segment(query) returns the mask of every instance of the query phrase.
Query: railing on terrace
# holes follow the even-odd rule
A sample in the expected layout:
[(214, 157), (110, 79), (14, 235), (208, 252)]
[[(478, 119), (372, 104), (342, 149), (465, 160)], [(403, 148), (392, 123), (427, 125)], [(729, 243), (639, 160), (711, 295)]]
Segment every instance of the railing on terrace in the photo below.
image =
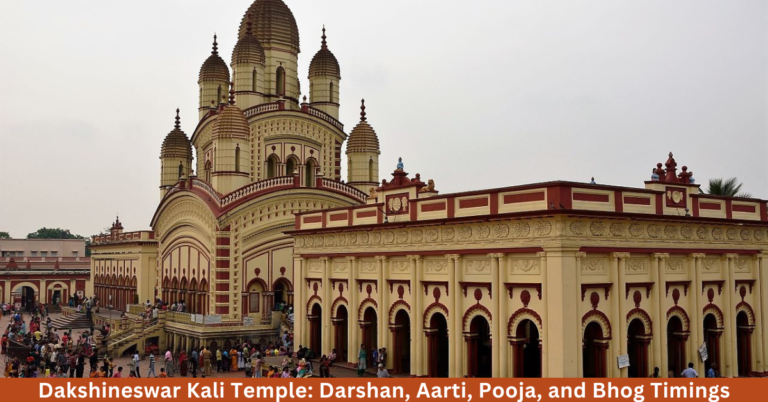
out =
[(367, 194), (360, 190), (356, 188), (340, 182), (326, 178), (322, 178), (322, 188), (329, 188), (343, 193), (351, 196), (364, 203), (367, 198)]
[(293, 176), (282, 176), (256, 182), (241, 188), (227, 195), (221, 200), (220, 204), (222, 207), (239, 199), (247, 196), (251, 194), (273, 188), (279, 187), (294, 186), (294, 180)]
[(222, 203), (221, 196), (206, 182), (197, 178), (192, 178), (192, 186), (200, 188), (210, 195), (217, 205), (221, 206)]
[(279, 110), (279, 102), (273, 102), (271, 103), (267, 103), (259, 105), (249, 108), (244, 111), (244, 115), (248, 118), (262, 113)]
[(336, 119), (330, 115), (320, 110), (311, 107), (307, 108), (307, 113), (313, 116), (321, 119), (329, 123), (338, 129), (343, 131), (343, 124)]
[(242, 321), (222, 321), (220, 315), (203, 315), (186, 313), (172, 312), (166, 312), (166, 322), (170, 322), (198, 327), (209, 327), (213, 328), (228, 327), (272, 327), (271, 315), (262, 315), (255, 319), (246, 318)]

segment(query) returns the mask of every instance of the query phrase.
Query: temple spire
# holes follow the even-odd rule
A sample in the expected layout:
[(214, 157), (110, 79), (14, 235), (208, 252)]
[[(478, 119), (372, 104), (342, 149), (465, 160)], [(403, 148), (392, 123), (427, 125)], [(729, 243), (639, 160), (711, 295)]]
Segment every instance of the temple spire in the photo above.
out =
[(233, 80), (230, 84), (229, 99), (229, 105), (235, 105), (235, 95), (234, 86), (234, 82)]
[(218, 35), (214, 34), (214, 39), (212, 49), (212, 54), (214, 55), (218, 55), (218, 51), (217, 36)]
[(327, 49), (326, 34), (325, 35), (326, 30), (324, 24), (322, 30), (323, 33), (321, 39), (322, 37), (322, 43), (321, 41), (322, 47), (320, 48), (324, 49)]
[(175, 129), (180, 129), (180, 117), (179, 113), (180, 111), (178, 107), (176, 110), (175, 125)]
[(366, 110), (364, 98), (361, 101), (361, 111), (360, 115), (361, 117), (361, 121), (366, 121), (366, 115), (365, 108)]

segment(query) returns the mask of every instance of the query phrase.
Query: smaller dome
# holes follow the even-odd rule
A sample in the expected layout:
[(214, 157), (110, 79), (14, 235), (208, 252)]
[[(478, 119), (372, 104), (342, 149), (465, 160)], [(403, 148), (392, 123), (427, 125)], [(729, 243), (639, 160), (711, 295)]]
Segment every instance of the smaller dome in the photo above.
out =
[(367, 152), (380, 153), (379, 140), (373, 128), (367, 122), (365, 110), (364, 100), (363, 98), (361, 108), (361, 120), (353, 129), (348, 138), (346, 153)]
[(177, 109), (175, 128), (167, 135), (162, 144), (161, 149), (161, 158), (181, 158), (185, 160), (192, 160), (192, 149), (191, 144), (187, 136), (180, 128), (180, 124), (179, 109)]
[(239, 39), (233, 50), (231, 64), (240, 63), (259, 64), (264, 66), (266, 59), (264, 49), (256, 37), (252, 33), (252, 28), (251, 17), (249, 14), (247, 25), (246, 34)]
[(216, 35), (214, 35), (213, 49), (211, 54), (201, 66), (199, 76), (199, 82), (212, 81), (217, 81), (230, 82), (229, 70), (223, 59), (219, 56), (217, 48)]
[(245, 116), (240, 108), (235, 105), (233, 85), (230, 89), (229, 103), (223, 106), (217, 116), (212, 129), (212, 138), (242, 138), (246, 140), (250, 138), (250, 127)]
[(310, 64), (309, 71), (309, 77), (324, 76), (332, 76), (340, 80), (340, 69), (338, 61), (331, 51), (328, 49), (326, 41), (325, 28), (323, 27), (323, 33), (322, 37), (321, 48), (314, 56)]

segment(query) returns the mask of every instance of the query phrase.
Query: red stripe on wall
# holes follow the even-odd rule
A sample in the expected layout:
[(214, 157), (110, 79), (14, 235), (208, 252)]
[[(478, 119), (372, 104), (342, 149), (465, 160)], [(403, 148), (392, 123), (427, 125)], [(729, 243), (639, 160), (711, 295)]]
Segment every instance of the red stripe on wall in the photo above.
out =
[(504, 204), (518, 203), (522, 202), (526, 202), (541, 201), (545, 200), (545, 194), (542, 190), (542, 192), (537, 192), (518, 194), (513, 194), (505, 195), (503, 199)]
[(229, 260), (217, 260), (216, 263), (216, 268), (228, 268), (230, 267), (229, 262)]
[(701, 202), (699, 204), (699, 208), (705, 210), (721, 210), (721, 204), (717, 203), (713, 203)]
[(663, 215), (663, 193), (660, 193), (656, 194), (656, 214), (661, 215)]
[(768, 221), (768, 203), (764, 202), (762, 202), (761, 205), (761, 220), (766, 221)]
[(216, 291), (229, 291), (229, 284), (227, 283), (217, 283), (216, 286)]
[(230, 276), (229, 272), (216, 272), (215, 277), (218, 280), (229, 280)]
[(229, 307), (227, 306), (217, 306), (215, 309), (216, 314), (228, 314), (229, 312)]
[(441, 211), (446, 210), (446, 204), (445, 202), (442, 202), (438, 203), (431, 203), (427, 204), (423, 203), (419, 205), (421, 205), (421, 212), (426, 212)]
[(309, 217), (304, 217), (303, 219), (303, 223), (306, 224), (313, 223), (317, 223), (322, 222), (322, 216), (311, 216)]
[(726, 218), (728, 219), (732, 219), (732, 201), (730, 200), (726, 200), (725, 202), (726, 208), (725, 213), (726, 211)]
[(651, 198), (640, 197), (624, 196), (623, 200), (625, 204), (640, 205), (646, 205), (650, 206), (651, 204)]
[(215, 299), (217, 303), (228, 303), (229, 301), (229, 295), (216, 295)]
[(740, 212), (755, 213), (756, 211), (756, 207), (752, 205), (733, 205), (732, 209), (736, 212)]
[(219, 245), (230, 245), (230, 238), (228, 237), (220, 237), (216, 239), (216, 244)]
[(447, 217), (450, 218), (454, 218), (455, 216), (455, 198), (451, 197), (447, 199)]
[(372, 210), (370, 211), (357, 212), (356, 217), (359, 218), (365, 218), (372, 217), (376, 216), (377, 212), (378, 211)]
[(226, 248), (228, 249), (217, 249), (216, 252), (216, 256), (219, 257), (229, 257), (230, 255), (230, 249)]
[(623, 212), (623, 199), (622, 194), (620, 190), (615, 190), (614, 193), (614, 200), (615, 212)]
[(465, 199), (459, 200), (459, 208), (462, 209), (469, 208), (484, 207), (489, 205), (488, 197), (480, 197), (482, 198)]
[(338, 221), (347, 220), (347, 213), (340, 213), (338, 214), (334, 214), (330, 215), (330, 221)]
[(600, 202), (609, 202), (610, 198), (608, 194), (599, 194), (583, 193), (573, 192), (573, 200), (577, 201)]

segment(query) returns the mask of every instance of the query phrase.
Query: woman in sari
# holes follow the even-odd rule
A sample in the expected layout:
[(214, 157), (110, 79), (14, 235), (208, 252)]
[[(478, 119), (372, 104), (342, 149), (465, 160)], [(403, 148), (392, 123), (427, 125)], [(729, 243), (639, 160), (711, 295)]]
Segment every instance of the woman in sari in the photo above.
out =
[(186, 362), (187, 364), (187, 358), (186, 351), (182, 350), (179, 355), (178, 360), (178, 364), (181, 377), (182, 376), (186, 376), (187, 374), (188, 368)]
[(359, 377), (362, 377), (365, 372), (367, 368), (367, 352), (364, 344), (361, 344), (360, 349), (358, 353), (358, 368), (357, 373)]
[(238, 370), (238, 357), (237, 359), (238, 354), (237, 350), (233, 347), (234, 348), (230, 350), (231, 368), (230, 370), (233, 372), (237, 372)]
[(238, 368), (239, 370), (243, 370), (245, 366), (245, 362), (244, 360), (243, 353), (240, 351), (237, 352)]

